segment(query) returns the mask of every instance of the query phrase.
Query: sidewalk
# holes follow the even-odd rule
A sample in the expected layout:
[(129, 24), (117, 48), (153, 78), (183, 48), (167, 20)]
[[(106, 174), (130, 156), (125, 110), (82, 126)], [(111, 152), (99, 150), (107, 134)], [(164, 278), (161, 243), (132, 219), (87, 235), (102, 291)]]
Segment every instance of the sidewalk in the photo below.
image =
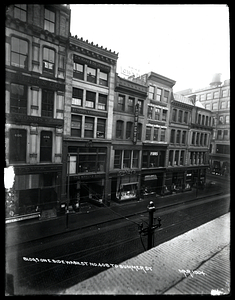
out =
[(124, 262), (121, 264), (111, 266), (111, 262), (106, 263), (111, 267), (101, 273), (65, 290), (62, 294), (109, 294), (113, 295), (122, 294), (142, 294), (146, 295), (155, 294), (204, 294), (218, 295), (230, 293), (230, 212), (220, 217), (185, 233), (175, 238)]
[[(159, 197), (150, 197), (137, 202), (137, 201), (128, 202), (120, 204), (112, 202), (111, 203), (110, 207), (97, 207), (91, 204), (90, 204), (81, 211), (77, 213), (70, 213), (68, 217), (68, 228), (66, 228), (66, 215), (61, 216), (51, 219), (40, 221), (31, 221), (6, 224), (6, 246), (10, 246), (25, 242), (47, 237), (58, 234), (64, 233), (73, 230), (83, 229), (88, 227), (120, 218), (120, 215), (127, 217), (147, 211), (147, 206), (152, 199), (157, 209), (177, 204), (177, 203), (181, 202), (194, 200), (196, 194), (194, 188), (192, 191)], [(204, 191), (199, 190), (197, 199), (203, 198), (220, 192), (220, 188), (216, 186)]]

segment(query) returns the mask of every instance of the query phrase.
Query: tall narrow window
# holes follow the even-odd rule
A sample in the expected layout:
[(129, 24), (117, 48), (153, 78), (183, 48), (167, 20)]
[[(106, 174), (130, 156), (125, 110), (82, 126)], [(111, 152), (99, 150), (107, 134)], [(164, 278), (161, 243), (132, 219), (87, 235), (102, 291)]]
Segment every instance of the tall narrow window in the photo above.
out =
[(188, 112), (186, 110), (184, 113), (184, 123), (188, 123)]
[(106, 121), (107, 120), (98, 118), (97, 121), (97, 138), (105, 138), (105, 133)]
[(173, 166), (173, 152), (174, 154), (173, 150), (170, 150), (169, 153), (169, 164), (168, 162), (169, 166)]
[(174, 164), (177, 165), (178, 165), (179, 161), (179, 150), (176, 150), (175, 153), (175, 160)]
[(151, 85), (149, 87), (149, 99), (154, 99), (154, 97), (155, 87)]
[(22, 21), (25, 22), (27, 21), (27, 5), (25, 4), (15, 4), (14, 7), (14, 18), (17, 18)]
[(27, 138), (27, 134), (26, 130), (20, 129), (10, 129), (9, 140), (9, 161), (10, 163), (14, 163), (18, 162), (21, 163), (26, 162), (26, 154)]
[(42, 101), (41, 116), (46, 117), (53, 117), (54, 107), (54, 91), (50, 90), (42, 90)]
[(162, 114), (162, 121), (166, 121), (167, 119), (167, 110), (163, 109)]
[(164, 95), (163, 100), (164, 102), (168, 102), (169, 95), (169, 91), (165, 90), (164, 91)]
[(83, 91), (82, 89), (76, 88), (73, 87), (72, 102), (73, 106), (74, 105), (82, 106), (83, 95)]
[(180, 159), (180, 165), (183, 165), (184, 163), (184, 153), (186, 152), (182, 151), (181, 150)]
[(139, 151), (137, 150), (133, 150), (132, 163), (132, 168), (138, 168), (139, 166)]
[(82, 121), (82, 116), (77, 115), (73, 115), (72, 113), (71, 118), (71, 136), (80, 137), (81, 137)]
[(55, 12), (54, 12), (50, 10), (45, 8), (44, 19), (44, 30), (47, 30), (53, 33), (55, 32)]
[(165, 128), (161, 128), (161, 133), (160, 140), (161, 142), (165, 142), (166, 136), (166, 129)]
[(107, 110), (107, 95), (99, 94), (98, 101), (98, 109), (101, 110)]
[(139, 114), (142, 115), (143, 115), (143, 100), (138, 99), (139, 109)]
[(27, 114), (27, 90), (26, 86), (12, 83), (11, 85), (10, 96), (10, 112), (12, 113)]
[(29, 68), (28, 67), (28, 42), (24, 40), (14, 37), (12, 37), (11, 42), (11, 65), (17, 67), (25, 69)]
[(172, 112), (172, 121), (175, 121), (176, 122), (177, 109), (173, 109)]
[(186, 143), (186, 131), (183, 131), (182, 134), (182, 144), (185, 145)]
[(54, 74), (55, 68), (55, 51), (52, 49), (45, 47), (43, 49), (43, 71), (52, 74)]
[(94, 132), (94, 118), (90, 117), (85, 117), (84, 133), (84, 137), (87, 138), (93, 138)]
[(122, 152), (122, 150), (115, 150), (114, 157), (114, 168), (121, 169)]
[(131, 160), (131, 151), (129, 150), (124, 150), (123, 164), (123, 168), (130, 168)]
[(179, 130), (177, 130), (176, 141), (177, 144), (180, 144), (181, 131)]
[(96, 69), (89, 67), (87, 67), (87, 81), (91, 82), (92, 83), (96, 83), (96, 77), (97, 75), (96, 76), (96, 72), (97, 74)]
[(161, 101), (162, 91), (162, 89), (158, 88), (157, 89), (157, 93), (156, 100)]
[(154, 141), (158, 141), (159, 132), (159, 128), (154, 128), (154, 134), (153, 139)]
[(172, 129), (171, 132), (170, 143), (175, 143), (175, 129)]
[(129, 113), (133, 113), (134, 111), (134, 98), (130, 97), (128, 99), (128, 111)]
[(137, 140), (141, 141), (142, 137), (142, 123), (138, 123), (137, 126)]
[(85, 106), (88, 108), (95, 108), (96, 94), (96, 93), (88, 91), (86, 91), (86, 99)]
[(146, 127), (146, 140), (151, 140), (151, 127)]
[(74, 62), (73, 65), (73, 77), (83, 80), (84, 80), (84, 65), (80, 64), (81, 63)]
[(52, 160), (52, 132), (50, 131), (42, 131), (41, 134), (40, 151), (40, 162), (51, 162)]
[(148, 117), (150, 119), (152, 119), (153, 113), (153, 107), (152, 106), (148, 106), (147, 118)]
[(108, 73), (106, 73), (102, 71), (100, 71), (99, 84), (104, 86), (108, 86)]
[(118, 95), (118, 107), (117, 107), (119, 111), (124, 111), (125, 107), (125, 96), (123, 95)]
[(160, 120), (160, 116), (161, 110), (159, 108), (155, 108), (155, 120)]
[(123, 121), (119, 120), (116, 122), (116, 138), (121, 139), (123, 139)]
[(179, 110), (178, 115), (178, 122), (182, 123), (182, 121), (183, 111), (181, 110)]
[(132, 138), (133, 128), (133, 123), (131, 122), (127, 122), (126, 125), (126, 139), (131, 139)]

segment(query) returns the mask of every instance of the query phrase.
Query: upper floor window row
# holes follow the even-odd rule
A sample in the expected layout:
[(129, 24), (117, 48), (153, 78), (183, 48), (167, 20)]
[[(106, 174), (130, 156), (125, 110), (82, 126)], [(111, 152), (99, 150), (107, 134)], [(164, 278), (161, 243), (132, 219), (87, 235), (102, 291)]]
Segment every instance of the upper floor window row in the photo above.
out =
[(186, 125), (189, 121), (189, 113), (188, 111), (184, 111), (173, 108), (172, 111), (172, 121), (180, 123), (186, 123)]
[(135, 99), (135, 97), (128, 96), (120, 94), (118, 94), (117, 98), (117, 102), (116, 109), (119, 111), (121, 111), (133, 114), (138, 106), (138, 113), (141, 115), (143, 115), (144, 103), (144, 101), (140, 99)]
[(149, 88), (149, 99), (167, 103), (169, 99), (169, 95), (171, 93), (167, 90), (161, 89), (163, 88), (155, 87), (154, 85), (150, 85)]

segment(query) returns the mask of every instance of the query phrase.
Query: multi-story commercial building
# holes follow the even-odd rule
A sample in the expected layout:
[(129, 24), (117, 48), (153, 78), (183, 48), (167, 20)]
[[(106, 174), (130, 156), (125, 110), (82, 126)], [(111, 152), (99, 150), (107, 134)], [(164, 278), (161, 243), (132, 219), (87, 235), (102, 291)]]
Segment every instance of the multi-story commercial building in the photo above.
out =
[(201, 101), (200, 102), (204, 107), (212, 112), (212, 120), (211, 125), (213, 128), (213, 132), (210, 145), (209, 162), (211, 171), (221, 174), (228, 174), (230, 171), (230, 80), (225, 80), (222, 85), (220, 74), (215, 74), (209, 86), (198, 90), (193, 91), (190, 89), (180, 92), (179, 93), (183, 94), (188, 97), (195, 96), (197, 101)]
[(112, 138), (109, 177), (109, 192), (111, 200), (116, 201), (120, 201), (134, 199), (138, 199), (139, 195), (141, 174), (142, 144), (145, 133), (145, 116), (147, 112), (146, 100), (147, 94), (147, 85), (144, 83), (138, 83), (120, 77), (116, 75), (115, 96), (113, 111)]
[(55, 212), (57, 203), (60, 199), (61, 192), (62, 160), (62, 140), (64, 120), (65, 67), (66, 59), (66, 46), (68, 41), (70, 26), (70, 10), (69, 5), (58, 5), (19, 4), (8, 6), (6, 14), (6, 50), (5, 54), (6, 62), (6, 103), (5, 107), (6, 117), (6, 140), (5, 144), (6, 150), (6, 167), (14, 166), (15, 177), (14, 192), (14, 199), (7, 203), (6, 208), (7, 217), (19, 215), (26, 215), (31, 214), (39, 209), (45, 210), (54, 208)]
[(107, 194), (109, 182), (109, 165), (112, 134), (114, 96), (116, 65), (118, 54), (99, 46), (79, 38), (70, 36), (69, 41), (66, 69), (66, 80), (64, 118), (64, 128), (63, 151), (62, 200), (69, 203), (79, 202), (94, 201), (98, 203), (107, 200)]

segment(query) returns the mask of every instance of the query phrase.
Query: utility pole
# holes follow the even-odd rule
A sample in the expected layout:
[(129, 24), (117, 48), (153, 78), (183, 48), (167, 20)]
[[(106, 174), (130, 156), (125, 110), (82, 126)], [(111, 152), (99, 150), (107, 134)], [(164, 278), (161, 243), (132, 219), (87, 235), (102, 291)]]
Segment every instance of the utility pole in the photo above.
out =
[(67, 164), (68, 180), (67, 195), (67, 202), (66, 217), (66, 228), (68, 228), (68, 224), (69, 210), (69, 203), (70, 195), (69, 197), (70, 189), (70, 154), (68, 154), (67, 160)]

